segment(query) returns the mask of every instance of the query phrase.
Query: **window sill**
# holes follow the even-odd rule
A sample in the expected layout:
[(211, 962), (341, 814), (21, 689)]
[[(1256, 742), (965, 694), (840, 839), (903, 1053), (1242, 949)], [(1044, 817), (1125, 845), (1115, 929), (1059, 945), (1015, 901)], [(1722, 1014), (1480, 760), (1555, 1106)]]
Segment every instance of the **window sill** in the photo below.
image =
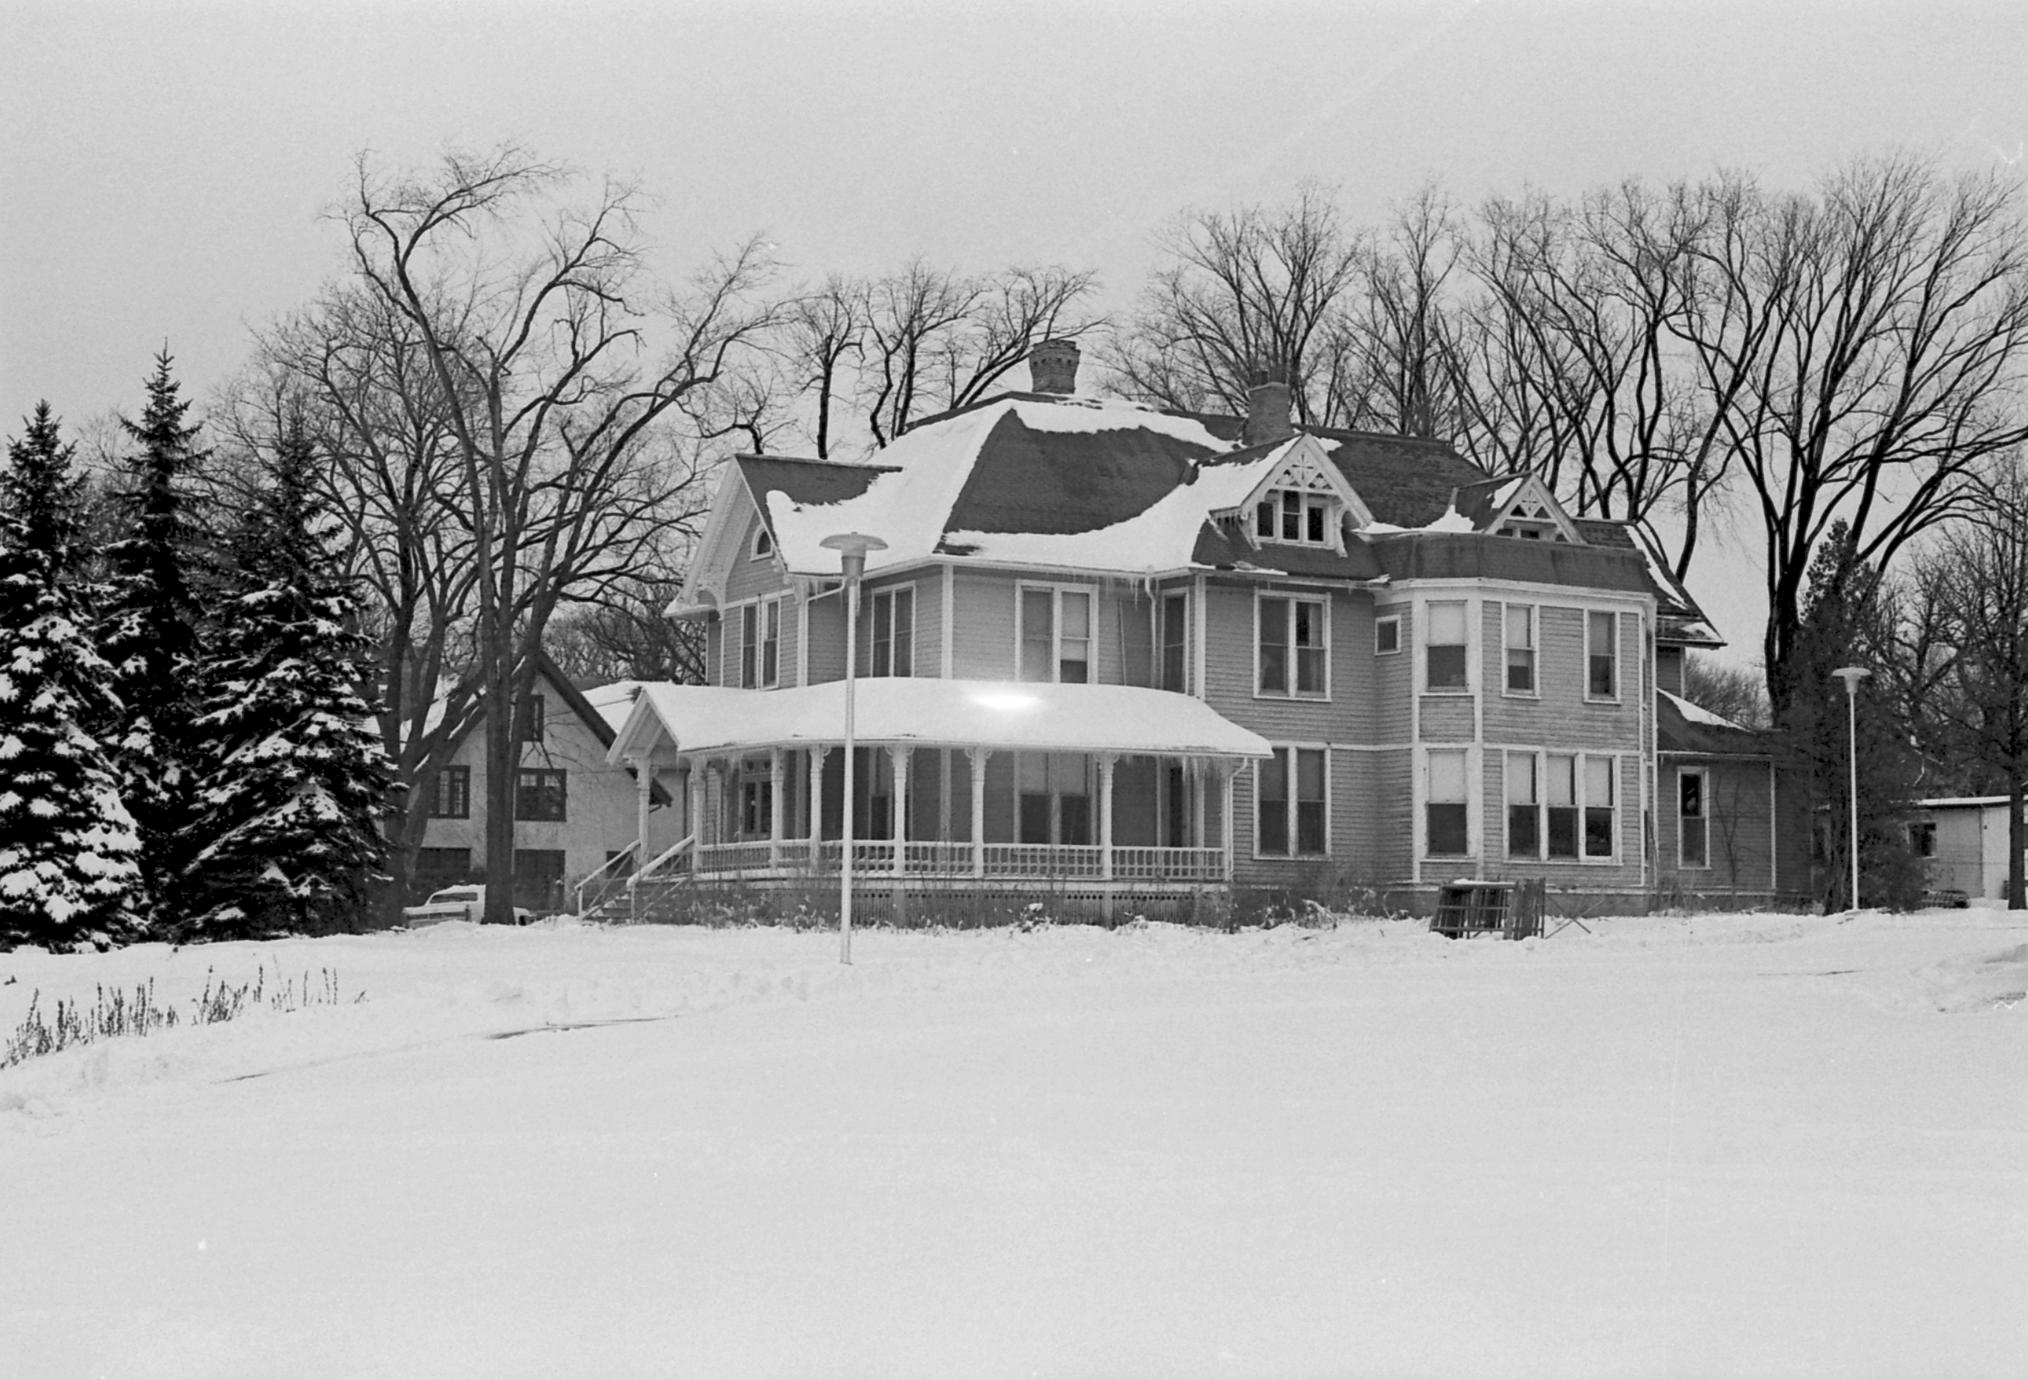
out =
[(1428, 695), (1457, 697), (1461, 698), (1470, 697), (1476, 693), (1472, 687), (1425, 687), (1421, 693)]
[(1540, 701), (1542, 697), (1540, 692), (1535, 690), (1525, 691), (1520, 691), (1509, 689), (1503, 689), (1501, 698)]
[(1274, 702), (1320, 703), (1328, 704), (1332, 701), (1328, 692), (1291, 693), (1271, 692), (1256, 690), (1252, 696), (1255, 700)]

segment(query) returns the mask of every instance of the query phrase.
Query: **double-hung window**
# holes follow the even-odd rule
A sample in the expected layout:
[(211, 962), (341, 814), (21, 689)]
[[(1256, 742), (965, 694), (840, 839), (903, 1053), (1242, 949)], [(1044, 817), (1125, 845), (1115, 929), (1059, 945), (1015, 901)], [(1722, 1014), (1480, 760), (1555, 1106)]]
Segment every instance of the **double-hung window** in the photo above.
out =
[(1461, 691), (1469, 689), (1467, 658), (1467, 604), (1463, 601), (1433, 601), (1427, 605), (1425, 648), (1426, 664), (1426, 689), (1433, 691)]
[(870, 600), (871, 635), (869, 639), (870, 675), (874, 677), (906, 677), (912, 675), (912, 650), (914, 619), (913, 585), (875, 591)]
[(1541, 857), (1540, 795), (1537, 757), (1532, 753), (1508, 753), (1506, 757), (1507, 843), (1509, 857), (1534, 859)]
[(1321, 856), (1328, 851), (1327, 826), (1328, 806), (1326, 750), (1321, 748), (1277, 747), (1271, 757), (1259, 763), (1256, 788), (1257, 854), (1261, 856)]
[(1158, 684), (1161, 689), (1188, 694), (1189, 596), (1184, 592), (1172, 592), (1163, 595), (1160, 606), (1160, 658)]
[(1425, 852), (1431, 856), (1466, 856), (1470, 855), (1468, 753), (1460, 749), (1429, 750), (1426, 757), (1425, 800)]
[(1687, 869), (1709, 867), (1709, 845), (1707, 803), (1708, 776), (1704, 769), (1679, 769), (1678, 781), (1679, 864)]
[(1543, 758), (1544, 856), (1553, 859), (1611, 860), (1616, 854), (1618, 830), (1618, 758), (1605, 754), (1549, 753)]
[(1599, 700), (1616, 700), (1619, 696), (1617, 642), (1618, 616), (1610, 612), (1589, 612), (1586, 617), (1587, 635), (1587, 663), (1586, 698)]
[(1024, 752), (1018, 755), (1018, 841), (1033, 844), (1089, 845), (1094, 841), (1089, 759), (1082, 755)]
[(745, 688), (773, 688), (779, 682), (781, 600), (771, 599), (743, 606), (741, 612), (740, 672), (738, 685)]
[(1257, 600), (1257, 694), (1262, 695), (1324, 698), (1328, 696), (1326, 661), (1328, 637), (1326, 600), (1319, 598), (1260, 595)]
[(1088, 591), (1025, 585), (1019, 591), (1019, 678), (1025, 681), (1057, 681), (1065, 683), (1085, 683), (1091, 680), (1091, 657), (1094, 614), (1092, 594)]
[(1505, 655), (1505, 692), (1516, 695), (1533, 695), (1537, 693), (1535, 610), (1533, 605), (1509, 603), (1504, 606), (1503, 624)]

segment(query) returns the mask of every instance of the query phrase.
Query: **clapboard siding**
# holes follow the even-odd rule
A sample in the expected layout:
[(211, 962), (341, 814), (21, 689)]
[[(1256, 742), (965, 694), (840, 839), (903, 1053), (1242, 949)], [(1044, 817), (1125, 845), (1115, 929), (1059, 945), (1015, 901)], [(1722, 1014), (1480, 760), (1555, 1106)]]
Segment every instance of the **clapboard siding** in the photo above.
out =
[(815, 685), (842, 679), (844, 674), (844, 625), (842, 593), (834, 591), (805, 601), (810, 647), (807, 658), (807, 682)]
[(1372, 614), (1375, 621), (1384, 616), (1396, 616), (1400, 619), (1399, 652), (1382, 655), (1373, 653), (1373, 634), (1369, 628), (1364, 645), (1373, 665), (1374, 703), (1372, 713), (1373, 741), (1383, 744), (1406, 744), (1413, 733), (1412, 714), (1415, 692), (1415, 621), (1413, 603), (1404, 602), (1376, 607)]
[(1423, 741), (1433, 743), (1469, 743), (1476, 737), (1476, 696), (1463, 694), (1423, 695), (1420, 710), (1420, 734)]

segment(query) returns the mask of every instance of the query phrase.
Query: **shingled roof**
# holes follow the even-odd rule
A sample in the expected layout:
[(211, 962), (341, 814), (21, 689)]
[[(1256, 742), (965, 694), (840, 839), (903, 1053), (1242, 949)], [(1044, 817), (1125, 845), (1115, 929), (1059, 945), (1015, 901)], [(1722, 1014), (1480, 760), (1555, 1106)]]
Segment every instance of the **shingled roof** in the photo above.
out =
[(880, 453), (877, 465), (762, 457), (742, 458), (740, 471), (790, 570), (806, 575), (835, 574), (837, 555), (821, 547), (822, 537), (847, 529), (876, 533), (889, 545), (867, 562), (872, 570), (943, 556), (1070, 569), (1153, 574), (1187, 568), (1263, 571), (1341, 579), (1456, 573), (1653, 592), (1661, 603), (1666, 640), (1717, 643), (1694, 604), (1621, 522), (1577, 519), (1583, 547), (1502, 541), (1488, 549), (1457, 505), (1484, 510), (1514, 477), (1491, 477), (1441, 441), (1330, 428), (1297, 428), (1315, 440), (1376, 522), (1342, 554), (1317, 548), (1248, 543), (1243, 533), (1212, 515), (1231, 512), (1269, 476), (1289, 441), (1242, 447), (1243, 419), (1150, 407), (1116, 399), (1010, 392), (921, 421)]

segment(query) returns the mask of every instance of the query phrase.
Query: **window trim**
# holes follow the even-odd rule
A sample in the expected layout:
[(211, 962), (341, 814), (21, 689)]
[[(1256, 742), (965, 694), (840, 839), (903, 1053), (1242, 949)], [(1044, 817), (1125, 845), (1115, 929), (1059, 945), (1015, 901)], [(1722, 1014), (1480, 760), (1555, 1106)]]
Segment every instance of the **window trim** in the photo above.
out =
[[(1617, 704), (1622, 702), (1625, 676), (1620, 648), (1622, 639), (1620, 611), (1586, 608), (1584, 612), (1585, 624), (1585, 660), (1583, 670), (1583, 697), (1587, 703), (1604, 704)], [(1611, 695), (1595, 694), (1592, 683), (1594, 620), (1601, 617), (1610, 619), (1613, 687)]]
[[(1155, 682), (1159, 688), (1187, 695), (1191, 693), (1191, 642), (1192, 624), (1191, 591), (1186, 588), (1163, 590), (1157, 596), (1157, 622)], [(1168, 671), (1169, 652), (1172, 647), (1176, 649), (1181, 663), (1176, 685), (1170, 685)], [(1171, 611), (1177, 612), (1172, 628)]]
[[(1299, 861), (1330, 857), (1332, 849), (1332, 757), (1329, 743), (1300, 741), (1269, 744), (1276, 757), (1287, 756), (1284, 771), (1288, 794), (1282, 805), (1288, 852), (1269, 852), (1262, 849), (1261, 826), (1264, 811), (1261, 791), (1264, 776), (1257, 766), (1253, 773), (1253, 804), (1252, 857), (1259, 861)], [(1299, 785), (1300, 775), (1298, 753), (1315, 752), (1321, 757), (1322, 799), (1316, 803), (1322, 806), (1323, 836), (1321, 850), (1305, 851), (1300, 848), (1302, 798)]]
[[(1482, 827), (1475, 827), (1474, 797), (1482, 782), (1475, 786), (1474, 753), (1470, 746), (1446, 745), (1422, 748), (1419, 786), (1420, 807), (1416, 823), (1419, 856), (1425, 861), (1444, 862), (1478, 858), (1482, 850)], [(1429, 811), (1435, 805), (1460, 806), (1464, 812), (1464, 851), (1439, 853), (1432, 850)], [(1439, 801), (1433, 798), (1431, 790), (1431, 766), (1433, 758), (1439, 754), (1457, 756), (1463, 759), (1464, 801)]]
[[(533, 767), (522, 767), (518, 768), (514, 800), (514, 818), (516, 822), (543, 823), (568, 823), (568, 771), (564, 769)], [(522, 812), (523, 793), (531, 788), (528, 781), (530, 777), (554, 779), (557, 784), (556, 797), (558, 808), (556, 814), (528, 815)], [(534, 788), (541, 789), (539, 781)]]
[[(1294, 591), (1267, 589), (1254, 592), (1253, 678), (1253, 698), (1277, 701), (1291, 700), (1318, 703), (1330, 702), (1332, 696), (1331, 637), (1331, 599), (1327, 593), (1299, 593)], [(1261, 606), (1269, 599), (1286, 603), (1285, 628), (1288, 659), (1287, 689), (1279, 691), (1263, 689), (1262, 634), (1265, 623)], [(1321, 689), (1306, 691), (1297, 688), (1299, 684), (1296, 635), (1297, 621), (1296, 607), (1308, 603), (1321, 611), (1318, 639), (1314, 646), (1304, 645), (1301, 650), (1316, 650), (1322, 668)]]
[[(1063, 600), (1066, 593), (1086, 598), (1089, 615), (1086, 634), (1085, 684), (1098, 683), (1097, 655), (1100, 643), (1098, 590), (1090, 584), (1022, 580), (1015, 584), (1015, 680), (1030, 683), (1078, 683), (1063, 681)], [(1046, 682), (1030, 681), (1023, 673), (1022, 657), (1027, 641), (1026, 615), (1027, 595), (1032, 592), (1048, 592), (1051, 597), (1051, 638), (1050, 679)]]
[[(868, 678), (914, 678), (915, 674), (918, 599), (917, 581), (903, 581), (866, 592), (864, 605), (868, 622), (866, 634)], [(896, 623), (894, 606), (901, 594), (906, 594), (908, 601), (907, 636), (907, 670), (895, 670), (898, 659), (893, 660), (887, 672), (877, 670), (877, 659), (882, 601), (886, 603), (886, 616), (890, 657), (898, 639), (893, 635)]]
[[(1014, 843), (1025, 846), (1074, 847), (1096, 847), (1101, 835), (1099, 812), (1102, 806), (1098, 777), (1097, 753), (1022, 749), (1012, 753), (1012, 822)], [(1023, 840), (1023, 804), (1029, 795), (1042, 795), (1048, 800), (1049, 820), (1049, 840), (1041, 842)], [(1084, 843), (1066, 843), (1063, 838), (1063, 802), (1066, 798), (1085, 801), (1089, 836)], [(1082, 758), (1081, 790), (1066, 790), (1056, 779), (1055, 767), (1058, 759)], [(1035, 759), (1041, 759), (1046, 790), (1034, 793), (1025, 789), (1024, 768)]]
[(765, 520), (760, 520), (755, 523), (754, 531), (750, 539), (748, 558), (752, 560), (761, 560), (771, 557), (774, 553), (774, 544), (772, 535)]
[[(1535, 759), (1538, 849), (1534, 856), (1511, 853), (1511, 838), (1507, 841), (1509, 859), (1560, 865), (1625, 866), (1624, 761), (1628, 754), (1621, 752), (1589, 752), (1579, 749), (1558, 747), (1535, 749), (1505, 749), (1506, 758), (1531, 756)], [(1612, 852), (1602, 855), (1587, 852), (1586, 813), (1593, 808), (1587, 796), (1586, 762), (1601, 760), (1609, 762), (1613, 797)], [(1572, 802), (1568, 807), (1550, 805), (1547, 763), (1552, 756), (1572, 760)], [(1575, 854), (1550, 854), (1549, 809), (1567, 808), (1573, 811)], [(1505, 776), (1506, 766), (1503, 758), (1502, 797), (1506, 794)], [(1508, 821), (1503, 812), (1503, 833), (1508, 832)]]
[[(1709, 871), (1713, 865), (1710, 834), (1711, 817), (1710, 773), (1708, 767), (1684, 767), (1677, 768), (1676, 810), (1677, 822), (1677, 849), (1676, 860), (1679, 870)], [(1684, 843), (1686, 835), (1685, 824), (1694, 818), (1703, 833), (1703, 860), (1695, 863), (1688, 861)], [(1696, 816), (1687, 816), (1683, 810), (1683, 782), (1690, 777), (1698, 778), (1700, 811)]]
[[(1502, 601), (1500, 614), (1501, 648), (1500, 686), (1503, 697), (1540, 700), (1541, 696), (1541, 667), (1539, 605), (1517, 601)], [(1512, 689), (1508, 656), (1514, 648), (1510, 641), (1509, 614), (1515, 610), (1525, 610), (1528, 622), (1528, 643), (1525, 649), (1529, 654), (1530, 688), (1523, 690)]]
[[(739, 611), (734, 687), (748, 689), (776, 689), (781, 685), (782, 596), (776, 595), (749, 600), (737, 606)], [(754, 636), (750, 647), (748, 640), (749, 631)], [(749, 650), (753, 658), (749, 664)]]
[[(1374, 656), (1398, 656), (1402, 653), (1401, 624), (1401, 615), (1397, 613), (1376, 615), (1374, 622)], [(1393, 646), (1381, 646), (1381, 631), (1383, 627), (1390, 627), (1393, 631)]]
[[(1462, 596), (1457, 598), (1431, 599), (1424, 601), (1418, 622), (1421, 629), (1420, 646), (1424, 654), (1420, 659), (1419, 673), (1421, 693), (1435, 695), (1470, 695), (1476, 693), (1472, 650), (1474, 645), (1472, 612), (1473, 600)], [(1431, 683), (1429, 653), (1434, 646), (1448, 646), (1461, 645), (1464, 677), (1461, 685), (1435, 685)], [(1438, 606), (1456, 604), (1462, 609), (1464, 640), (1462, 644), (1433, 644), (1429, 639), (1434, 630), (1434, 618), (1431, 610)]]
[[(464, 820), (471, 818), (471, 766), (463, 764), (447, 764), (438, 771), (432, 783), (426, 818)], [(457, 788), (449, 792), (458, 807), (455, 811), (438, 809), (453, 782)]]

